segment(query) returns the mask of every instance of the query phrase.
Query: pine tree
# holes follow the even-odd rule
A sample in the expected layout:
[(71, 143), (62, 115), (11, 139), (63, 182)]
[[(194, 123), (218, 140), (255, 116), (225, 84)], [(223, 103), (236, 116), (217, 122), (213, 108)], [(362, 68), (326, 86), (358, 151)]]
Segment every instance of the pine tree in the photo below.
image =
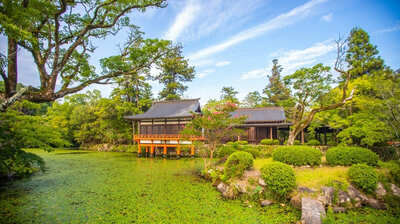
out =
[(268, 76), (269, 82), (269, 83), (264, 90), (264, 92), (267, 96), (267, 102), (272, 105), (278, 106), (282, 106), (283, 102), (289, 99), (290, 97), (290, 92), (289, 90), (282, 81), (281, 78), (281, 73), (283, 69), (281, 65), (278, 64), (278, 59), (273, 59), (272, 61), (273, 65), (270, 76)]

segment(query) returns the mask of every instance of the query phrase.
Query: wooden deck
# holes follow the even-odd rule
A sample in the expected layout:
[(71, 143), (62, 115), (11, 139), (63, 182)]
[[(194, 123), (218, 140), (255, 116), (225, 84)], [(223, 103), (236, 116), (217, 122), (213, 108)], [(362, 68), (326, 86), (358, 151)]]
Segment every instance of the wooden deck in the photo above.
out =
[(193, 141), (201, 141), (205, 138), (201, 136), (192, 136), (188, 137), (177, 134), (138, 134), (134, 136), (134, 140), (138, 146), (138, 155), (141, 155), (142, 151), (142, 147), (145, 147), (146, 155), (150, 152), (150, 156), (155, 156), (155, 151), (157, 147), (162, 147), (163, 151), (163, 156), (167, 156), (167, 148), (175, 148), (177, 156), (181, 156), (181, 147), (190, 147), (190, 155), (194, 157), (194, 148)]

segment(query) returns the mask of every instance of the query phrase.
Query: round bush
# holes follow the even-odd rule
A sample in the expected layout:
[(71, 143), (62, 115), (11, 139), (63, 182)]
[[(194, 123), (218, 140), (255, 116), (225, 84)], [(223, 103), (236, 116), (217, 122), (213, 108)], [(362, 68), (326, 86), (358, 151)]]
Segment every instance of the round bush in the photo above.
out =
[(342, 146), (338, 147), (334, 147), (327, 150), (326, 155), (326, 159), (328, 164), (331, 165), (350, 165), (354, 164), (363, 163), (373, 166), (376, 166), (378, 161), (378, 155), (370, 150), (365, 148), (357, 147), (351, 147)]
[(286, 197), (296, 186), (296, 181), (295, 174), (293, 170), (290, 166), (283, 163), (277, 162), (273, 162), (263, 166), (261, 169), (261, 176), (265, 182), (268, 188), (276, 197), (281, 199)]
[(224, 145), (226, 146), (222, 146), (217, 149), (216, 156), (219, 157), (227, 157), (233, 153), (239, 150), (237, 149), (231, 145)]
[(261, 154), (260, 150), (255, 147), (251, 146), (248, 146), (244, 148), (243, 151), (247, 152), (251, 154), (252, 154), (253, 158), (259, 158)]
[(262, 139), (260, 142), (260, 144), (265, 145), (278, 145), (280, 144), (278, 139)]
[(280, 147), (273, 152), (272, 156), (275, 161), (279, 161), (284, 163), (298, 166), (303, 165), (310, 165), (312, 166), (321, 164), (321, 160), (322, 154), (320, 150), (307, 146), (282, 146), (284, 147)]
[(378, 175), (374, 168), (369, 166), (365, 164), (356, 164), (351, 166), (348, 172), (348, 175), (351, 183), (353, 183), (356, 187), (360, 189), (366, 193), (372, 193), (376, 190), (378, 179)]
[(313, 146), (319, 146), (320, 144), (320, 142), (318, 140), (314, 139), (310, 140), (306, 143), (306, 145)]
[(238, 151), (231, 154), (228, 158), (224, 165), (224, 177), (223, 179), (227, 180), (236, 177), (241, 177), (246, 169), (250, 169), (253, 165), (254, 159), (252, 155), (250, 153), (242, 151)]

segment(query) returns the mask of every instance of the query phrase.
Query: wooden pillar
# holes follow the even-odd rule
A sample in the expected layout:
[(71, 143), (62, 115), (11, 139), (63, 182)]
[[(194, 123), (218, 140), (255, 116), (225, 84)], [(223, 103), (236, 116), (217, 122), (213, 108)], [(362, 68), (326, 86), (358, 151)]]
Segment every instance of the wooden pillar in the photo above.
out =
[(191, 156), (194, 157), (195, 152), (193, 143), (191, 146)]
[(163, 157), (166, 157), (167, 151), (167, 147), (164, 143), (163, 150)]
[(151, 153), (152, 158), (153, 157), (155, 156), (154, 145), (152, 140), (150, 155)]
[(138, 135), (140, 135), (141, 123), (142, 122), (138, 121)]
[(301, 133), (301, 143), (304, 144), (304, 130), (302, 130)]
[(148, 145), (147, 147), (146, 145), (145, 148), (146, 157), (148, 157), (149, 149)]
[(270, 136), (270, 139), (273, 139), (272, 132), (273, 128), (272, 130), (272, 127), (269, 128), (270, 134), (269, 132)]
[(136, 121), (132, 120), (132, 135), (133, 145), (135, 145), (135, 122)]

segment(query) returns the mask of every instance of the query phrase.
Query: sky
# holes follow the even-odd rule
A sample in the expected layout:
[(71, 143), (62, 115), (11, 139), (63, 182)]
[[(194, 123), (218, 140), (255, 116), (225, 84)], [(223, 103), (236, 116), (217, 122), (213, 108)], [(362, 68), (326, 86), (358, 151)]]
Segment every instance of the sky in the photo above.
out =
[[(373, 44), (377, 45), (380, 55), (384, 59), (386, 64), (394, 69), (400, 68), (400, 1), (396, 0), (375, 1), (361, 0), (284, 0), (278, 1), (261, 0), (170, 0), (166, 8), (152, 8), (143, 13), (135, 12), (130, 14), (130, 20), (144, 32), (147, 38), (161, 38), (171, 40), (176, 43), (181, 43), (183, 47), (183, 53), (191, 65), (195, 66), (196, 76), (192, 82), (188, 83), (188, 90), (184, 93), (184, 98), (201, 98), (202, 105), (210, 99), (218, 99), (223, 86), (232, 86), (239, 92), (238, 96), (241, 100), (251, 91), (262, 91), (267, 84), (267, 77), (270, 73), (273, 58), (277, 58), (283, 69), (282, 76), (287, 75), (302, 67), (309, 67), (319, 63), (331, 66), (335, 59), (335, 41), (339, 36), (347, 37), (353, 27), (361, 27), (369, 33)], [(119, 50), (118, 45), (123, 43), (127, 36), (124, 31), (119, 34), (94, 42), (97, 48), (90, 61), (98, 67), (99, 59), (117, 54)], [(27, 84), (37, 84), (39, 80), (34, 80), (36, 70), (32, 66), (32, 60), (27, 53), (22, 51), (20, 53), (22, 60), (19, 65), (20, 81)], [(99, 89), (104, 97), (108, 97), (114, 86), (94, 85), (84, 90), (93, 89)], [(157, 82), (151, 81), (155, 97), (162, 88)], [(4, 38), (0, 38), (1, 46), (5, 43)]]

